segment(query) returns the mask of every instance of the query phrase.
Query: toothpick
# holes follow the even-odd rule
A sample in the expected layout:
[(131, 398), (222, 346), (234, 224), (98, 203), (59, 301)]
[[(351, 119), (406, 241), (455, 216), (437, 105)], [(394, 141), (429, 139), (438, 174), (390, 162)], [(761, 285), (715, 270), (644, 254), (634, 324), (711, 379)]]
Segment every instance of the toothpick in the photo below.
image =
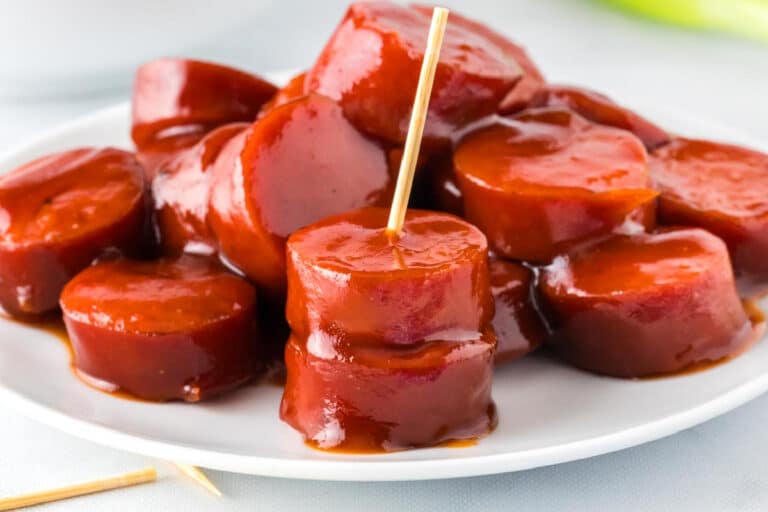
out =
[(90, 494), (152, 482), (157, 479), (157, 474), (154, 468), (149, 467), (139, 471), (131, 472), (91, 481), (33, 493), (5, 498), (0, 498), (0, 511), (15, 510), (21, 508)]
[(221, 492), (209, 479), (202, 470), (195, 466), (174, 462), (173, 464), (184, 474), (206, 489), (210, 492), (218, 497), (222, 496)]
[(404, 224), (407, 207), (413, 183), (414, 175), (428, 110), (438, 60), (449, 13), (448, 9), (436, 7), (433, 12), (432, 20), (416, 93), (397, 182), (388, 220), (387, 229), (390, 233), (399, 234)]

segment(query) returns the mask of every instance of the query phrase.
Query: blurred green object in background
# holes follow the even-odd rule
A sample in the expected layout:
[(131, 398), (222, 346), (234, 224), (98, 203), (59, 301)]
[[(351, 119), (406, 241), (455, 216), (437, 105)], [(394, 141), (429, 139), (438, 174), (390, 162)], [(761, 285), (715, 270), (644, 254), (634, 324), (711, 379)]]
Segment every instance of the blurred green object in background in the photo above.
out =
[(712, 29), (725, 31), (758, 39), (768, 42), (768, 0), (600, 0), (603, 2), (626, 10), (662, 21), (694, 28)]

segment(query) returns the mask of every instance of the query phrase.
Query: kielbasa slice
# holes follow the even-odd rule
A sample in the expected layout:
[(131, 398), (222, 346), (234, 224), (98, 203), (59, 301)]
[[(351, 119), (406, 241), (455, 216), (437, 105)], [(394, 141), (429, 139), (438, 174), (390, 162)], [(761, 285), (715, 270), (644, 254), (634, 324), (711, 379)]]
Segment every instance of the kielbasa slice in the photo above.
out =
[(205, 132), (223, 124), (254, 120), (259, 110), (278, 91), (275, 86), (259, 77), (227, 66), (202, 61), (174, 58), (162, 58), (142, 65), (137, 72), (134, 84), (132, 103), (132, 137), (139, 151), (146, 144), (163, 137), (191, 131)]
[(450, 440), (471, 439), (488, 433), (497, 423), (496, 411), (491, 398), (494, 339), (492, 333), (475, 339), (442, 341), (438, 340), (413, 346), (384, 347), (359, 345), (343, 350), (316, 351), (311, 348), (313, 341), (302, 342), (293, 335), (286, 347), (285, 356), (288, 376), (281, 406), (281, 418), (302, 434), (306, 441), (320, 448), (362, 452), (391, 451), (423, 446), (431, 446)]
[(625, 131), (594, 124), (567, 110), (549, 108), (528, 110), (510, 119), (501, 118), (466, 135), (456, 146), (454, 157), (456, 176), (463, 198), (465, 216), (485, 233), (493, 250), (505, 258), (546, 263), (575, 242), (608, 233), (625, 222), (628, 214), (652, 201), (658, 195), (650, 186), (646, 151), (639, 139)]
[(288, 240), (288, 299), (286, 314), (293, 333), (303, 339), (320, 330), (347, 343), (413, 344), (434, 336), (475, 336), (492, 320), (493, 306), (488, 289), (487, 248), (485, 237), (477, 228), (454, 216), (426, 211), (410, 210), (401, 236), (395, 240), (386, 230), (388, 210), (381, 208), (365, 208), (325, 219), (293, 234)]
[(215, 164), (210, 203), (209, 220), (224, 258), (273, 295), (285, 295), (285, 241), (291, 233), (324, 217), (362, 206), (387, 204), (391, 196), (392, 180), (388, 170), (386, 152), (382, 146), (359, 133), (344, 117), (340, 107), (333, 101), (317, 95), (311, 95), (273, 109), (246, 131), (229, 141)]
[(561, 107), (569, 109), (595, 123), (626, 130), (634, 134), (641, 140), (648, 150), (664, 145), (670, 141), (670, 136), (666, 131), (633, 111), (619, 105), (603, 94), (586, 89), (563, 85), (548, 85), (537, 93), (537, 98), (532, 102), (537, 106)]
[(0, 304), (10, 314), (20, 316), (38, 315), (57, 309), (60, 291), (70, 279), (107, 250), (117, 249), (139, 257), (151, 248), (144, 175), (141, 166), (131, 153), (109, 148), (103, 149), (82, 148), (46, 156), (26, 164), (0, 178)]
[(661, 194), (659, 204), (659, 220), (665, 224), (702, 227), (722, 238), (728, 246), (740, 290), (745, 296), (760, 295), (768, 291), (768, 155), (751, 149), (703, 140), (677, 138), (668, 145), (658, 149), (652, 153), (650, 163), (651, 174)]
[[(481, 35), (503, 50), (505, 54), (513, 58), (522, 71), (522, 77), (503, 99), (501, 103), (502, 111), (520, 110), (532, 102), (545, 83), (544, 76), (532, 60), (524, 48), (483, 24), (465, 17), (455, 12), (451, 12), (449, 22), (465, 29), (471, 33)], [(414, 8), (426, 16), (432, 17), (433, 6), (425, 5), (415, 5)]]
[(214, 253), (217, 245), (207, 223), (207, 216), (212, 168), (220, 152), (229, 140), (249, 127), (249, 123), (233, 123), (214, 130), (193, 147), (181, 153), (165, 167), (152, 182), (156, 221), (163, 250), (167, 255), (178, 255), (184, 252), (201, 253)]
[(495, 359), (496, 364), (501, 364), (519, 359), (539, 347), (546, 338), (546, 330), (533, 301), (532, 292), (534, 277), (532, 270), (518, 263), (494, 259), (489, 262), (491, 290), (495, 306), (493, 325), (497, 340)]
[[(306, 79), (306, 88), (339, 101), (347, 117), (362, 130), (395, 143), (404, 143), (430, 23), (430, 15), (422, 9), (402, 6), (388, 2), (359, 2), (352, 4)], [(495, 112), (499, 103), (521, 77), (520, 68), (506, 40), (499, 36), (491, 37), (487, 28), (475, 23), (471, 25), (451, 14), (440, 54), (424, 136), (427, 143), (448, 139), (459, 127)]]
[(702, 229), (678, 229), (634, 236), (616, 236), (569, 255), (556, 258), (543, 272), (540, 287), (552, 316), (555, 331), (551, 342), (556, 351), (575, 366), (597, 373), (619, 377), (638, 377), (681, 371), (694, 364), (719, 360), (740, 350), (751, 336), (751, 325), (736, 291), (726, 246), (720, 239)]
[(159, 401), (179, 399), (192, 402), (202, 400), (239, 385), (252, 378), (259, 368), (259, 344), (256, 320), (256, 294), (254, 288), (244, 280), (222, 269), (218, 262), (197, 256), (184, 256), (180, 259), (145, 262), (121, 260), (100, 263), (82, 272), (67, 285), (61, 296), (61, 306), (74, 353), (74, 363), (79, 373), (89, 382), (111, 390), (120, 390), (144, 399)]

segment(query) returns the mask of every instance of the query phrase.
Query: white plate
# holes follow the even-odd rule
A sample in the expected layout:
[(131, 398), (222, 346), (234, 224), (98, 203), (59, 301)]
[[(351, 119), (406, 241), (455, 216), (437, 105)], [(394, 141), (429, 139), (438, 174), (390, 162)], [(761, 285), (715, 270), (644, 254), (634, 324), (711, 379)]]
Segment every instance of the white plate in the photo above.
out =
[[(0, 321), (0, 400), (32, 418), (79, 437), (142, 454), (229, 471), (294, 478), (333, 480), (405, 480), (432, 479), (500, 473), (554, 464), (606, 453), (661, 438), (725, 413), (768, 390), (768, 343), (761, 342), (739, 358), (705, 372), (680, 377), (643, 381), (629, 381), (597, 377), (540, 357), (530, 357), (497, 371), (493, 392), (500, 414), (499, 429), (473, 447), (423, 449), (384, 455), (337, 455), (312, 450), (303, 444), (298, 434), (277, 419), (281, 390), (273, 386), (251, 386), (212, 403), (193, 405), (180, 403), (152, 404), (118, 399), (86, 387), (71, 374), (65, 345), (50, 335), (9, 321)], [(41, 154), (80, 145), (111, 145), (128, 147), (129, 109), (126, 103), (94, 114), (57, 129), (0, 158), (0, 172)], [(728, 129), (646, 106), (640, 109), (665, 126), (682, 133), (757, 145)]]

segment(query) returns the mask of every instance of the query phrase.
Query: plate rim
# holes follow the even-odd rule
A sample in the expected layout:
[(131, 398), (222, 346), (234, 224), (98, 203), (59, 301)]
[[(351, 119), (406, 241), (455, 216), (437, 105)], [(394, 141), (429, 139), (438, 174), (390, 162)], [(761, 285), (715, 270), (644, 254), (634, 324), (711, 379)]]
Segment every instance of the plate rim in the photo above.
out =
[[(77, 418), (50, 408), (0, 383), (0, 403), (33, 420), (76, 437), (110, 447), (151, 457), (176, 461), (229, 472), (307, 480), (346, 481), (402, 481), (431, 480), (499, 474), (564, 463), (610, 453), (660, 439), (697, 425), (735, 409), (768, 391), (768, 373), (764, 373), (708, 401), (659, 419), (610, 433), (542, 448), (461, 458), (438, 458), (430, 460), (392, 461), (365, 454), (354, 460), (337, 460), (291, 459), (238, 454), (186, 446), (182, 444), (155, 440)], [(130, 103), (124, 101), (59, 124), (0, 153), (0, 169), (4, 169), (48, 141), (113, 117), (130, 115)], [(662, 107), (668, 115), (702, 127), (710, 126), (737, 143), (764, 150), (767, 145), (728, 126), (672, 108)], [(643, 112), (658, 112), (661, 108), (645, 105)], [(625, 101), (634, 108), (644, 105), (645, 101)]]
[(520, 471), (581, 460), (622, 450), (664, 438), (724, 414), (754, 399), (768, 391), (768, 372), (713, 399), (684, 411), (647, 423), (611, 433), (542, 448), (491, 455), (479, 455), (468, 458), (397, 461), (378, 459), (373, 455), (360, 455), (361, 459), (371, 457), (370, 461), (291, 459), (236, 454), (190, 447), (179, 444), (153, 440), (73, 417), (40, 404), (0, 384), (0, 403), (13, 409), (25, 417), (78, 438), (113, 448), (158, 459), (170, 460), (233, 473), (306, 480), (371, 482), (433, 480), (482, 476)]

